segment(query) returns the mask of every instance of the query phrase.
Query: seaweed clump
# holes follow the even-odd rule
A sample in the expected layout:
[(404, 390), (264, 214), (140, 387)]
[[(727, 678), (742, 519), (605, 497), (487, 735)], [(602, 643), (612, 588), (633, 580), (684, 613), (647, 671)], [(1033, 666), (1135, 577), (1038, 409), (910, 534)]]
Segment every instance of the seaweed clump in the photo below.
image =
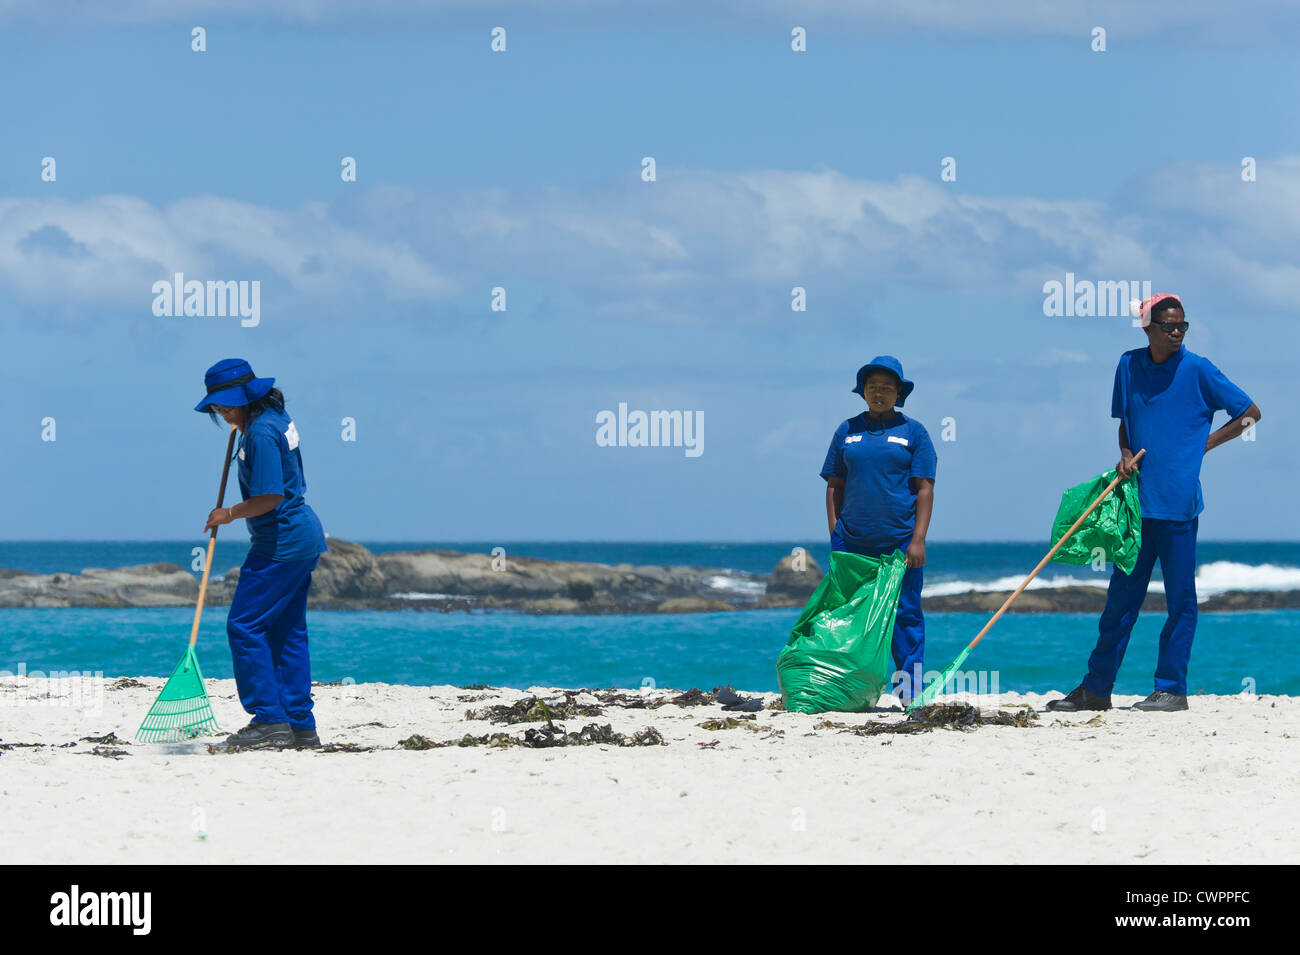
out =
[(99, 737), (91, 736), (80, 738), (79, 742), (86, 742), (94, 744), (116, 745), (123, 744), (125, 742), (117, 737), (113, 731), (107, 734)]
[(91, 755), (108, 758), (116, 760), (124, 756), (131, 755), (127, 750), (115, 748), (108, 746), (101, 746), (97, 745), (89, 752), (81, 755)]
[(728, 716), (724, 718), (706, 720), (696, 725), (701, 728), (712, 731), (728, 730), (742, 727), (756, 731), (758, 728), (753, 721), (757, 718), (752, 714), (745, 714), (738, 717), (734, 716)]
[(1038, 715), (1031, 709), (1023, 709), (1013, 714), (1005, 711), (998, 711), (985, 714), (973, 705), (964, 703), (937, 703), (925, 706), (909, 712), (905, 721), (901, 723), (869, 723), (851, 730), (855, 735), (870, 736), (885, 734), (911, 734), (927, 732), (937, 728), (944, 728), (968, 731), (982, 725), (1001, 725), (1025, 728), (1034, 725)]
[(543, 727), (529, 727), (520, 738), (503, 733), (486, 734), (478, 737), (468, 734), (457, 741), (451, 741), (443, 745), (470, 746), (486, 746), (490, 748), (506, 748), (516, 746), (531, 748), (547, 748), (568, 746), (607, 745), (625, 747), (659, 745), (666, 745), (662, 735), (653, 727), (647, 727), (629, 736), (613, 731), (610, 723), (602, 726), (592, 723), (587, 724), (577, 732), (566, 732), (562, 724), (549, 723)]
[(648, 698), (638, 694), (621, 692), (612, 687), (606, 690), (595, 690), (587, 691), (596, 697), (601, 704), (608, 706), (616, 706), (627, 709), (656, 709), (669, 704), (686, 707), (690, 706), (711, 705), (718, 702), (716, 695), (718, 688), (711, 692), (701, 690), (693, 687), (671, 697)]
[(604, 710), (598, 705), (577, 702), (575, 693), (565, 693), (565, 700), (547, 703), (536, 697), (525, 698), (508, 705), (496, 704), (478, 710), (468, 709), (465, 713), (466, 720), (484, 720), (495, 723), (515, 724), (525, 722), (550, 722), (555, 719), (589, 718), (602, 715)]
[(665, 702), (680, 706), (688, 706), (711, 705), (717, 701), (714, 693), (702, 691), (697, 688), (692, 688)]

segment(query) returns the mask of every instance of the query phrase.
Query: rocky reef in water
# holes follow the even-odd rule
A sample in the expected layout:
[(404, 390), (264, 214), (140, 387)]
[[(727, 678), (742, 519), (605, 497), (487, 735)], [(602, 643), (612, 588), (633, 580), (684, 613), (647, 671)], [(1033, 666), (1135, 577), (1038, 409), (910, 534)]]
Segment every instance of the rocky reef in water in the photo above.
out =
[[(809, 556), (783, 558), (768, 577), (720, 568), (591, 563), (434, 550), (373, 553), (359, 544), (332, 538), (313, 575), (310, 604), (313, 609), (358, 610), (362, 609), (439, 611), (504, 610), (543, 614), (683, 613), (802, 607), (822, 578), (822, 571)], [(0, 607), (149, 607), (193, 605), (198, 595), (198, 576), (172, 563), (160, 563), (112, 569), (87, 569), (79, 574), (40, 574), (0, 569)], [(1013, 613), (1100, 613), (1105, 601), (1104, 589), (1081, 586), (1027, 590), (1011, 607)], [(1215, 596), (1200, 605), (1201, 612), (1300, 608), (1300, 591), (1235, 591)], [(928, 597), (923, 601), (926, 612), (993, 613), (1010, 593), (1004, 590)], [(228, 605), (238, 579), (237, 568), (208, 584), (207, 604)], [(1150, 594), (1143, 609), (1147, 612), (1164, 612), (1164, 595)]]
[[(362, 545), (332, 538), (313, 575), (309, 606), (316, 609), (357, 609), (449, 611), (478, 610), (510, 610), (537, 613), (680, 613), (801, 606), (820, 580), (823, 571), (808, 557), (802, 570), (793, 570), (793, 558), (783, 559), (771, 577), (717, 568), (590, 563), (433, 550), (372, 553)], [(198, 594), (198, 576), (174, 564), (164, 563), (112, 569), (88, 569), (79, 574), (38, 574), (0, 569), (0, 607), (149, 607), (193, 604)], [(238, 582), (238, 568), (210, 581), (205, 602), (213, 606), (228, 604)]]

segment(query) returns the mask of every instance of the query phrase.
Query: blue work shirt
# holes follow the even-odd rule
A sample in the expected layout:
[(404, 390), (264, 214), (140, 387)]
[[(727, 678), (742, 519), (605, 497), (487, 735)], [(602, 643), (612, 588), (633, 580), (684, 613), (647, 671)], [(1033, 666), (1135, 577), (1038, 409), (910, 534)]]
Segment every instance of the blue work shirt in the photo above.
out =
[(282, 500), (272, 511), (247, 519), (251, 540), (250, 553), (282, 561), (306, 560), (316, 557), (327, 550), (322, 527), (315, 513), (305, 502), (305, 482), (298, 434), (293, 423), (283, 411), (272, 408), (259, 413), (247, 427), (239, 442), (237, 475), (244, 500), (264, 494), (282, 494)]
[(1212, 362), (1184, 347), (1163, 363), (1154, 363), (1146, 346), (1123, 353), (1116, 368), (1111, 415), (1123, 421), (1130, 448), (1135, 452), (1144, 447), (1147, 452), (1140, 464), (1139, 497), (1143, 518), (1185, 521), (1195, 518), (1204, 508), (1199, 474), (1215, 411), (1225, 410), (1232, 419), (1246, 412), (1253, 400), (1225, 376)]
[(836, 531), (848, 547), (854, 551), (883, 553), (905, 548), (910, 541), (915, 522), (916, 494), (910, 488), (910, 478), (936, 478), (937, 456), (927, 431), (921, 424), (899, 412), (882, 422), (872, 421), (865, 412), (840, 424), (833, 437), (821, 472), (823, 478), (836, 477), (845, 481), (845, 497)]

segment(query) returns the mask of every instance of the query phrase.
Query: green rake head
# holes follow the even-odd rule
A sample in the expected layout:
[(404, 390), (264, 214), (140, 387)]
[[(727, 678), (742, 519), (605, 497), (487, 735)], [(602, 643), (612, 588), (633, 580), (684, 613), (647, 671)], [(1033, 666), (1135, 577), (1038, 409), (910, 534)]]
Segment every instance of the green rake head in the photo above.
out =
[(937, 697), (941, 695), (955, 672), (965, 661), (971, 652), (971, 647), (967, 646), (923, 692), (912, 700), (906, 709), (908, 713), (933, 703)]
[(204, 681), (193, 646), (189, 646), (185, 655), (172, 673), (156, 701), (147, 713), (139, 730), (135, 735), (137, 740), (144, 743), (161, 743), (180, 742), (220, 731), (207, 694)]

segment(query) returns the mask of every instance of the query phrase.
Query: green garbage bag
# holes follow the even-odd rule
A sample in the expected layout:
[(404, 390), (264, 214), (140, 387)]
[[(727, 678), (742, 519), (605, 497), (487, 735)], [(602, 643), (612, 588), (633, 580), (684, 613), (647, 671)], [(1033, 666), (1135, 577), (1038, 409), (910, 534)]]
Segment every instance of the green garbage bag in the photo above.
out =
[[(1132, 573), (1141, 544), (1141, 512), (1136, 474), (1121, 483), (1097, 506), (1079, 529), (1054, 556), (1053, 560), (1068, 564), (1085, 565), (1093, 561), (1095, 549), (1101, 549), (1107, 561), (1113, 563), (1127, 573)], [(1053, 547), (1088, 507), (1116, 477), (1116, 469), (1111, 469), (1085, 482), (1064, 491), (1053, 525), (1051, 538)]]
[(829, 711), (860, 712), (874, 707), (893, 669), (891, 643), (906, 558), (901, 551), (875, 558), (835, 551), (831, 553), (829, 569), (803, 609), (777, 662), (778, 678), (786, 710), (810, 713)]

